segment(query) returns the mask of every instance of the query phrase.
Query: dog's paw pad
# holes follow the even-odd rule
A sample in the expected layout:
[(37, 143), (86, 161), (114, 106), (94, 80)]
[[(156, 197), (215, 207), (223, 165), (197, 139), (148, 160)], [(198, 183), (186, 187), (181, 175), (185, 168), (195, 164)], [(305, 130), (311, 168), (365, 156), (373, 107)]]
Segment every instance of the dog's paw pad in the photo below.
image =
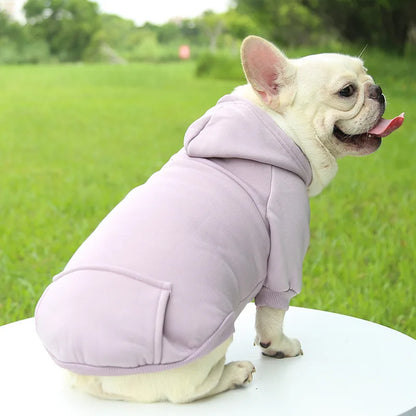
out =
[(279, 342), (275, 342), (267, 343), (260, 342), (259, 344), (262, 349), (262, 353), (263, 355), (279, 359), (290, 357), (295, 357), (303, 354), (300, 342), (296, 339), (291, 339), (284, 336)]
[(280, 351), (276, 351), (278, 352), (268, 353), (263, 352), (262, 354), (265, 356), (271, 357), (275, 358), (280, 359), (286, 358), (287, 356), (284, 352)]

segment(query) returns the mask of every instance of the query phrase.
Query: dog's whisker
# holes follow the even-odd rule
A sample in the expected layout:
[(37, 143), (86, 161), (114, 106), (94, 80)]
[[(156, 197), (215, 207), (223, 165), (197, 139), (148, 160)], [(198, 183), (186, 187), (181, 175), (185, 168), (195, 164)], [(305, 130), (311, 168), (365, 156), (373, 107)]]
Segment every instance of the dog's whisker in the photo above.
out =
[(366, 44), (359, 55), (358, 54), (358, 58), (361, 58), (366, 50), (368, 46), (368, 44)]

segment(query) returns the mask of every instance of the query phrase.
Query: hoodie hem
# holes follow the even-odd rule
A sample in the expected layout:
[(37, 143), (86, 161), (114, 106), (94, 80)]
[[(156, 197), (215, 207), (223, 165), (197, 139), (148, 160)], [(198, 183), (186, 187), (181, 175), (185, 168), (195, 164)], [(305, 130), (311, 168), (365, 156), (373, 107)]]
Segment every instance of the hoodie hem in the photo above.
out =
[(256, 306), (266, 306), (271, 307), (276, 309), (287, 310), (289, 309), (289, 304), (291, 299), (298, 294), (297, 292), (292, 289), (282, 292), (277, 292), (270, 289), (264, 286), (256, 297), (255, 302)]
[(207, 341), (192, 354), (182, 360), (170, 363), (166, 363), (143, 365), (135, 367), (105, 366), (96, 366), (92, 365), (61, 361), (48, 351), (50, 356), (57, 365), (65, 369), (80, 375), (103, 376), (117, 376), (148, 373), (164, 371), (184, 366), (204, 356), (226, 341), (234, 332), (234, 325), (235, 317), (234, 313), (230, 313), (224, 320), (218, 329), (209, 337)]

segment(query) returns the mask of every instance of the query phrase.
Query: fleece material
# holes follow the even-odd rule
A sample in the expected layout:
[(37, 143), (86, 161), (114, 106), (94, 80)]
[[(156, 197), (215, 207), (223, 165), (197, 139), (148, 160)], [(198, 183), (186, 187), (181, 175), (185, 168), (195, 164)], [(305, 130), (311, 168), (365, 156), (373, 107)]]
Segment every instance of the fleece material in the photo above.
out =
[(309, 242), (309, 206), (307, 188), (311, 181), (311, 168), (304, 154), (265, 112), (247, 100), (231, 95), (224, 97), (203, 116), (192, 124), (186, 132), (184, 146), (161, 170), (150, 177), (146, 183), (132, 190), (110, 213), (74, 254), (63, 271), (55, 277), (39, 301), (35, 314), (37, 331), (45, 347), (57, 364), (76, 373), (95, 375), (121, 375), (165, 370), (186, 364), (206, 354), (229, 338), (234, 331), (234, 322), (247, 303), (254, 299), (257, 305), (287, 309), (291, 298), (300, 291), (303, 259)]

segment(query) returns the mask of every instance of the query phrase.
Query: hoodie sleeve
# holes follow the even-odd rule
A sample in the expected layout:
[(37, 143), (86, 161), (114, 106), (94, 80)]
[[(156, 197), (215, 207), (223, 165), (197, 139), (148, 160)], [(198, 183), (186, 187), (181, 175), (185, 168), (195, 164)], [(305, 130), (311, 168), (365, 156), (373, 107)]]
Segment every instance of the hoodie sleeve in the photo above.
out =
[(270, 227), (270, 250), (268, 262), (268, 273), (264, 285), (255, 300), (257, 306), (267, 306), (287, 310), (291, 298), (301, 291), (302, 266), (309, 242), (309, 220), (310, 216), (307, 189), (303, 180), (291, 172), (277, 168), (272, 169), (271, 190), (267, 206), (266, 216)]

